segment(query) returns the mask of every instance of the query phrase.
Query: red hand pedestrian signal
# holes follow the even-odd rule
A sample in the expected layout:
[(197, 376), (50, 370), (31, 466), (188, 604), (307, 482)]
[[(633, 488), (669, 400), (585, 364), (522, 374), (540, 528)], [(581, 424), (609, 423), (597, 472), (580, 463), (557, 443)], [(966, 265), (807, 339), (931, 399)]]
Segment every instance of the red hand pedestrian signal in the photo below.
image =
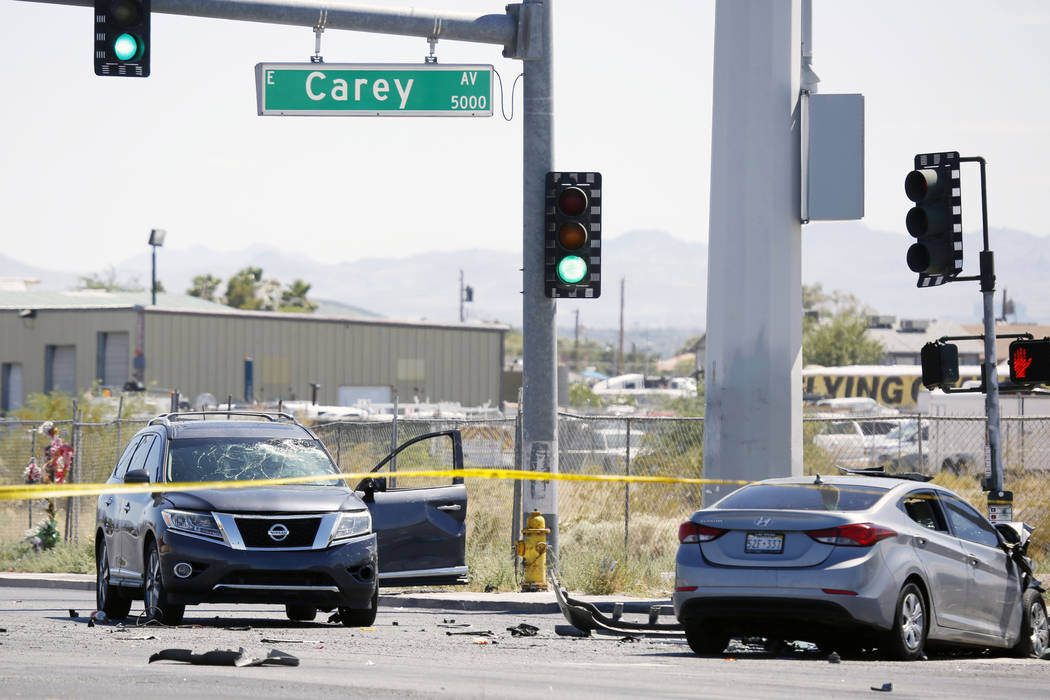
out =
[(1032, 359), (1028, 357), (1027, 351), (1023, 346), (1015, 350), (1011, 358), (1011, 362), (1014, 370), (1015, 376), (1019, 379), (1024, 379), (1028, 368), (1032, 364)]
[(1050, 382), (1050, 338), (1039, 340), (1015, 340), (1010, 345), (1008, 354), (1010, 377), (1012, 382), (1020, 384), (1044, 384)]

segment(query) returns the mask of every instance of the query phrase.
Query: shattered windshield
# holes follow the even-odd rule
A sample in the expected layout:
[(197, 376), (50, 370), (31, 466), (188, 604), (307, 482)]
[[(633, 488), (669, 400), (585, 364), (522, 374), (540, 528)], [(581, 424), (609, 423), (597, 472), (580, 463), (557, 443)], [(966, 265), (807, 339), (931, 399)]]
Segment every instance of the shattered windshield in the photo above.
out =
[[(173, 440), (168, 465), (168, 481), (175, 482), (262, 480), (331, 474), (337, 474), (337, 469), (318, 441), (305, 439), (199, 438)], [(340, 479), (303, 482), (307, 484), (334, 485), (342, 484)]]

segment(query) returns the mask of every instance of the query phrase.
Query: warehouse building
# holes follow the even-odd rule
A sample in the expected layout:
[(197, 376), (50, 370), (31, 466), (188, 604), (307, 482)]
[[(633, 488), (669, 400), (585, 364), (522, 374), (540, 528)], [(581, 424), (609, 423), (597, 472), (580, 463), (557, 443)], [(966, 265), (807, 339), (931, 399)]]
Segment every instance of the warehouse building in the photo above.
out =
[(208, 393), (222, 401), (268, 402), (310, 399), (322, 404), (350, 406), (365, 398), (379, 404), (398, 398), (402, 401), (458, 402), (464, 406), (500, 406), (505, 326), (494, 324), (450, 324), (293, 313), (243, 311), (190, 296), (160, 293), (152, 306), (149, 292), (116, 293), (85, 290), (69, 292), (0, 291), (0, 409), (5, 413), (19, 408), (27, 394), (60, 390), (74, 395), (96, 385), (118, 391), (134, 381), (150, 389), (173, 390), (188, 398)]

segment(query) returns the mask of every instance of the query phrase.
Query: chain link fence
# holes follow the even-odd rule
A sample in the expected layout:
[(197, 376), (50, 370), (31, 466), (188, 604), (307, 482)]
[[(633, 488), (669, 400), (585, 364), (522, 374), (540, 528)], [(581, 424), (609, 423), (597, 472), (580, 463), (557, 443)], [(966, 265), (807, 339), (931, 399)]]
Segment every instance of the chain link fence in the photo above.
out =
[[(595, 593), (640, 589), (670, 590), (678, 525), (700, 506), (703, 486), (686, 484), (561, 481), (557, 483), (559, 522), (559, 570), (568, 585)], [(838, 466), (861, 467), (881, 466), (892, 471), (917, 471), (930, 474), (984, 511), (986, 501), (979, 482), (984, 473), (985, 419), (932, 417), (842, 418), (805, 418), (803, 427), (805, 472), (835, 474)], [(559, 466), (562, 473), (702, 478), (703, 418), (584, 417), (563, 412), (558, 421)], [(392, 423), (336, 422), (312, 427), (345, 473), (367, 473), (399, 443), (425, 433), (455, 428), (461, 430), (466, 467), (505, 470), (519, 468), (517, 420), (436, 420), (404, 419)], [(521, 492), (530, 485), (511, 479), (468, 479), (467, 559), (476, 585), (509, 588), (517, 582), (512, 544), (521, 537)], [(1014, 492), (1014, 517), (1037, 527), (1031, 554), (1045, 560), (1050, 531), (1050, 417), (1003, 417), (1002, 446), (1006, 488)], [(68, 481), (75, 483), (104, 483), (129, 438), (147, 422), (140, 419), (101, 423), (55, 421), (56, 433), (73, 447), (74, 457)], [(42, 467), (48, 436), (39, 432), (40, 422), (0, 421), (0, 483), (22, 484), (31, 459)], [(57, 526), (66, 540), (90, 542), (93, 535), (96, 496), (54, 499)], [(0, 502), (0, 542), (20, 541), (46, 517), (47, 499)], [(402, 486), (430, 486), (449, 480), (412, 476), (410, 472), (447, 466), (446, 454), (400, 455), (392, 477)]]

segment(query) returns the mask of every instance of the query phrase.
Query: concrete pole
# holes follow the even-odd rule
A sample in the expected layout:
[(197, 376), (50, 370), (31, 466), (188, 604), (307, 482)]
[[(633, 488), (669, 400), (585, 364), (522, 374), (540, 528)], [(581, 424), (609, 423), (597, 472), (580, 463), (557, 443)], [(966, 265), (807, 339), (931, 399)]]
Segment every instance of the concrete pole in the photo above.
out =
[[(716, 479), (751, 480), (802, 473), (801, 404), (801, 311), (800, 139), (799, 112), (801, 45), (801, 0), (766, 0), (751, 2), (720, 0), (716, 4), (705, 386), (704, 477)], [(732, 486), (707, 486), (703, 500), (706, 505), (736, 488)]]
[[(556, 302), (544, 296), (544, 236), (545, 176), (553, 167), (552, 151), (553, 127), (551, 1), (528, 0), (524, 3), (538, 6), (542, 47), (538, 60), (524, 60), (523, 99), (523, 359), (522, 428), (524, 470), (558, 473), (557, 417)], [(524, 486), (524, 519), (533, 510), (541, 512), (550, 531), (547, 544), (557, 552), (557, 481), (529, 481)]]

